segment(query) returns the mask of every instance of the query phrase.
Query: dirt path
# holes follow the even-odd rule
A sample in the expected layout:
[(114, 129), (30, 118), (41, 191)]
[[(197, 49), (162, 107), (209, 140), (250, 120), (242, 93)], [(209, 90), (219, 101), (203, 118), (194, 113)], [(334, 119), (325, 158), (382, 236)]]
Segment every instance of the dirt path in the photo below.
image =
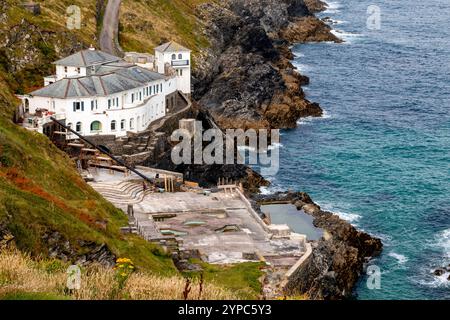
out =
[(118, 34), (119, 20), (119, 15), (121, 0), (109, 0), (104, 13), (102, 30), (100, 36), (100, 46), (101, 50), (110, 54), (121, 56), (123, 56), (123, 52), (118, 43), (118, 39), (117, 38)]

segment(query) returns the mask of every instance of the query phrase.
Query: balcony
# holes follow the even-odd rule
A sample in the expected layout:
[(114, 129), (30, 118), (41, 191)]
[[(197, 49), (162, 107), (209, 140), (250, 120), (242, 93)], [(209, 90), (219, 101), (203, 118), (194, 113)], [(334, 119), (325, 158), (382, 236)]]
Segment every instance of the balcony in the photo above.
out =
[(174, 60), (171, 62), (172, 66), (172, 67), (183, 66), (189, 66), (189, 60)]

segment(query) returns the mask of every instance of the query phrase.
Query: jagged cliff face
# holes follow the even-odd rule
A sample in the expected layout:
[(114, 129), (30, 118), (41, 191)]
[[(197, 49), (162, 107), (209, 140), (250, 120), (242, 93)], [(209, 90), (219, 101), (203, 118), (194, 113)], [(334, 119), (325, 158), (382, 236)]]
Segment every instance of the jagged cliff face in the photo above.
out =
[(289, 60), (293, 58), (288, 46), (295, 42), (310, 41), (339, 41), (329, 32), (330, 28), (324, 23), (313, 16), (303, 0), (227, 0), (217, 4), (213, 2), (200, 5), (197, 9), (198, 16), (206, 25), (205, 31), (211, 44), (206, 59), (202, 61), (197, 61), (195, 93), (195, 97), (201, 105), (209, 110), (218, 124), (224, 128), (291, 128), (296, 126), (296, 122), (300, 116), (320, 116), (322, 112), (319, 106), (306, 101), (301, 86), (309, 80), (297, 73)]
[[(42, 77), (54, 73), (54, 67), (51, 63), (59, 58), (70, 54), (96, 43), (96, 0), (91, 0), (84, 1), (80, 0), (66, 1), (49, 0), (41, 4), (41, 10), (40, 14), (35, 15), (22, 8), (22, 1), (10, 0), (0, 0), (0, 69), (12, 90), (17, 93), (23, 93), (44, 85)], [(78, 5), (81, 10), (81, 19), (80, 29), (69, 30), (66, 26), (67, 17), (66, 10), (71, 5)]]

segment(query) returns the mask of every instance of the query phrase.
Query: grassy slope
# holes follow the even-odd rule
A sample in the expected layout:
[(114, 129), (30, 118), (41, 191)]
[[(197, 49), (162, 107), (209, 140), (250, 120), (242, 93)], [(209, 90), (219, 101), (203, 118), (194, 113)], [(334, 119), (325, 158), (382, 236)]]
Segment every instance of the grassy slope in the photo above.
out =
[[(78, 175), (72, 162), (45, 137), (28, 131), (16, 126), (10, 121), (13, 109), (19, 102), (12, 94), (20, 89), (28, 89), (41, 83), (41, 76), (51, 71), (50, 62), (63, 54), (56, 45), (47, 41), (46, 46), (41, 49), (36, 58), (23, 70), (12, 73), (4, 69), (12, 62), (6, 60), (0, 61), (0, 229), (5, 227), (12, 232), (19, 248), (37, 255), (45, 255), (47, 248), (41, 237), (47, 231), (58, 231), (73, 243), (80, 239), (104, 243), (118, 256), (130, 257), (139, 269), (159, 274), (170, 275), (177, 273), (170, 258), (160, 253), (158, 248), (135, 236), (120, 235), (119, 228), (127, 223), (126, 217), (87, 185)], [(143, 6), (144, 1), (125, 0), (124, 11), (136, 5), (135, 11), (152, 21), (156, 31), (147, 35), (142, 33), (130, 34), (129, 44), (124, 48), (143, 51), (151, 49), (165, 37), (176, 40), (194, 49), (208, 44), (198, 34), (198, 30), (193, 13), (192, 4), (203, 0), (145, 1), (154, 4), (143, 11), (139, 6)], [(94, 15), (94, 0), (47, 0), (42, 2), (42, 15), (35, 17), (16, 6), (8, 11), (10, 28), (19, 23), (24, 19), (39, 28), (40, 32), (49, 32), (56, 41), (61, 41), (60, 46), (71, 45), (63, 42), (67, 35), (74, 36), (78, 41), (86, 46), (94, 41), (96, 30)], [(212, 280), (226, 288), (237, 290), (240, 297), (249, 298), (257, 298), (260, 291), (260, 286), (257, 280), (260, 276), (259, 264), (223, 268), (204, 264), (206, 281)], [(83, 30), (68, 31), (64, 26), (65, 8), (70, 4), (79, 4), (83, 9)], [(38, 46), (43, 43), (37, 36), (32, 45)], [(108, 221), (106, 229), (99, 226), (98, 221)], [(52, 293), (44, 293), (39, 298), (53, 297)], [(8, 54), (20, 56), (20, 51)], [(10, 4), (18, 1), (5, 0)]]
[[(186, 284), (186, 279), (179, 275), (168, 277), (158, 277), (143, 271), (135, 271), (131, 264), (123, 265), (115, 270), (92, 265), (81, 269), (80, 288), (71, 292), (64, 289), (67, 278), (66, 271), (69, 265), (60, 261), (47, 259), (33, 260), (28, 256), (16, 250), (7, 249), (0, 252), (0, 299), (13, 300), (65, 300), (69, 299), (90, 300), (128, 299), (137, 300), (158, 300), (183, 299), (183, 294)], [(237, 294), (209, 281), (201, 284), (199, 279), (191, 283), (191, 289), (187, 299), (211, 299), (218, 300), (239, 298)]]
[(124, 50), (128, 51), (153, 52), (154, 47), (166, 41), (174, 40), (188, 47), (193, 50), (194, 55), (200, 51), (200, 48), (208, 46), (208, 41), (202, 34), (201, 26), (194, 13), (195, 7), (200, 4), (217, 0), (123, 0), (121, 9), (120, 28), (120, 43)]
[[(45, 254), (47, 249), (41, 237), (46, 232), (57, 231), (74, 244), (80, 239), (106, 244), (118, 256), (126, 256), (132, 258), (139, 267), (158, 273), (167, 274), (177, 273), (170, 258), (161, 254), (159, 249), (136, 236), (122, 236), (118, 228), (127, 224), (126, 217), (87, 185), (79, 176), (73, 164), (67, 156), (56, 148), (46, 137), (30, 132), (15, 125), (10, 121), (13, 108), (19, 103), (13, 95), (14, 85), (10, 80), (11, 75), (0, 69), (0, 225), (12, 232), (19, 248), (37, 254)], [(24, 19), (39, 27), (40, 32), (50, 31), (56, 34), (67, 32), (64, 28), (65, 19), (61, 19), (68, 4), (83, 4), (83, 12), (92, 9), (94, 1), (46, 1), (42, 8), (43, 15), (34, 17), (14, 5), (8, 11), (9, 22), (12, 27)], [(96, 33), (95, 20), (91, 19), (84, 20), (85, 30), (73, 32), (83, 44)], [(98, 225), (102, 221), (107, 221), (106, 229)], [(32, 73), (33, 64), (23, 72)], [(39, 68), (42, 61), (37, 61), (35, 68)], [(26, 78), (32, 83), (32, 74)], [(18, 2), (7, 0), (11, 3)]]

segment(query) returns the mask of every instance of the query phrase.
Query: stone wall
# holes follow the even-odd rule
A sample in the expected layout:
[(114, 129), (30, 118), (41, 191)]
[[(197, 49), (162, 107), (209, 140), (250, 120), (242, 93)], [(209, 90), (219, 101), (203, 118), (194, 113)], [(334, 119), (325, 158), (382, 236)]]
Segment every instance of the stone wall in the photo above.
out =
[(305, 271), (307, 267), (311, 261), (312, 253), (312, 247), (310, 243), (305, 243), (306, 251), (304, 255), (299, 259), (295, 265), (291, 267), (285, 275), (285, 279), (282, 283), (281, 287), (283, 288), (284, 294), (288, 296), (290, 295), (294, 295), (299, 292), (301, 292), (301, 288), (302, 284), (301, 281), (302, 277), (301, 276)]

